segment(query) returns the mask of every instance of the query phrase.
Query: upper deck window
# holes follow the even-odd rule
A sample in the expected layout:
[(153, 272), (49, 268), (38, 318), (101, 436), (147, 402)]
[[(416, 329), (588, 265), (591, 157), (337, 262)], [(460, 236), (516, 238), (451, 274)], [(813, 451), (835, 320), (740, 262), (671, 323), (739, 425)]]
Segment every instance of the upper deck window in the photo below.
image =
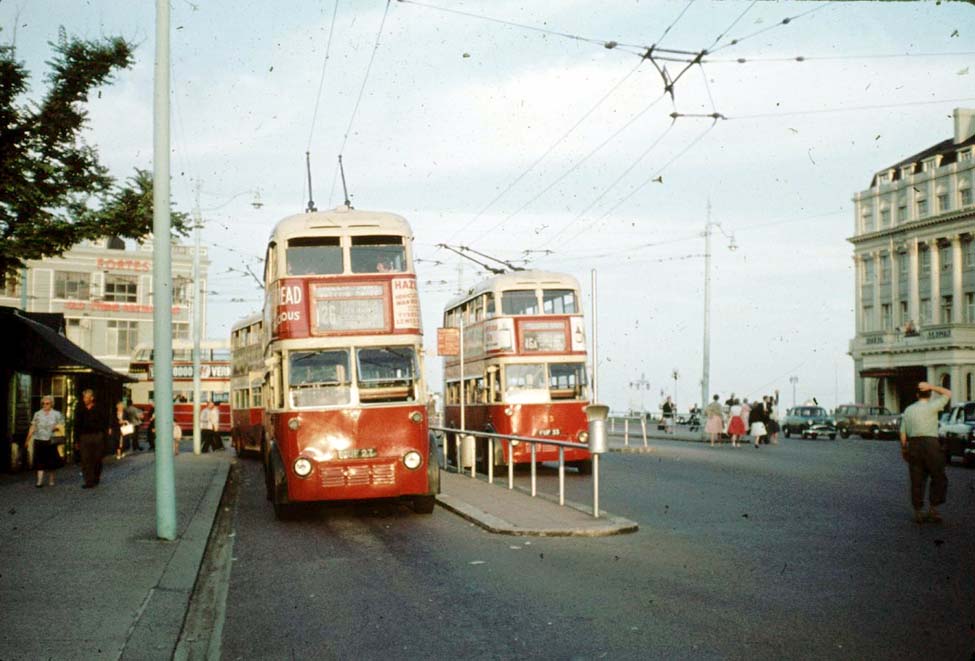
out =
[(288, 240), (286, 258), (288, 275), (324, 275), (341, 274), (343, 270), (342, 250), (338, 237), (302, 237)]
[(552, 290), (543, 290), (543, 312), (546, 314), (575, 314), (578, 310), (575, 293), (573, 290)]
[(509, 315), (535, 315), (539, 313), (539, 306), (535, 290), (510, 290), (502, 292), (501, 296), (502, 304), (502, 314)]
[(352, 273), (405, 272), (405, 252), (402, 236), (353, 236), (351, 240), (350, 258)]

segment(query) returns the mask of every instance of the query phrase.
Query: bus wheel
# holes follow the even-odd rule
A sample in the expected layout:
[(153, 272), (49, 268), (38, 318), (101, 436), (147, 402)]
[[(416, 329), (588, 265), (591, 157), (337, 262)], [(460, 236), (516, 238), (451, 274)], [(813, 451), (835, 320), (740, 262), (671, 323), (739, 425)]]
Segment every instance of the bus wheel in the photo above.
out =
[(578, 471), (580, 475), (591, 475), (593, 471), (593, 464), (591, 459), (589, 460), (584, 460), (576, 462), (572, 464)]

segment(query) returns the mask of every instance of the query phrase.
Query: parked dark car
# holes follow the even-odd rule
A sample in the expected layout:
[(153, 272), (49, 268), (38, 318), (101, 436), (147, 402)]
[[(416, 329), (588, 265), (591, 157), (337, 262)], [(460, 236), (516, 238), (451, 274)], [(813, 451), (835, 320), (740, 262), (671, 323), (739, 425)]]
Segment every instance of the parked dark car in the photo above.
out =
[(852, 433), (865, 438), (897, 437), (899, 433), (900, 421), (900, 415), (892, 413), (884, 407), (861, 404), (844, 404), (837, 407), (835, 411), (835, 421), (839, 434), (844, 438), (848, 438)]
[(953, 457), (960, 457), (966, 466), (975, 466), (975, 402), (963, 402), (952, 406), (947, 422), (939, 426), (939, 430), (945, 450), (946, 459), (949, 464)]
[(814, 425), (826, 425), (833, 426), (833, 420), (827, 411), (823, 407), (802, 405), (794, 407), (788, 410), (786, 415), (781, 423), (781, 428), (784, 435), (787, 438), (793, 434), (797, 434), (801, 435), (803, 431), (808, 429)]

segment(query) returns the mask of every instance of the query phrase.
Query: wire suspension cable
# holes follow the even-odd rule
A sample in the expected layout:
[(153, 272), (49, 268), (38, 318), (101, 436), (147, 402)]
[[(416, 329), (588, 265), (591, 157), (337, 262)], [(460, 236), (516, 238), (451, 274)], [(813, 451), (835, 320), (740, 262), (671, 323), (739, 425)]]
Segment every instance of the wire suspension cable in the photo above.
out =
[(665, 38), (672, 28), (676, 26), (676, 25), (690, 8), (694, 4), (695, 0), (689, 0), (689, 1), (671, 24), (666, 27), (660, 37), (656, 40), (655, 44), (659, 44)]
[(545, 159), (612, 95), (619, 87), (635, 73), (642, 63), (642, 60), (615, 84), (578, 120), (563, 134), (552, 143), (545, 151), (488, 203), (469, 221), (461, 228), (451, 235), (451, 240), (458, 235), (466, 231), (485, 213), (505, 195), (513, 189), (516, 185)]
[(367, 67), (354, 107), (339, 150), (339, 154), (343, 153), (353, 126), (370, 74), (380, 42), (381, 37), (386, 19), (389, 11), (391, 0), (387, 0), (386, 5)]
[(829, 6), (829, 3), (824, 3), (811, 9), (791, 17), (787, 17), (776, 23), (739, 38), (735, 38), (715, 48), (709, 49), (711, 53), (717, 52), (725, 48), (739, 44), (743, 41), (754, 37), (781, 26), (789, 24), (793, 21), (806, 16)]
[(331, 20), (329, 32), (326, 44), (325, 54), (322, 66), (320, 81), (316, 98), (308, 141), (307, 150), (310, 151), (312, 141), (325, 82), (327, 64), (330, 56), (330, 48), (334, 31), (335, 23), (339, 4), (339, 0), (335, 0), (335, 3)]

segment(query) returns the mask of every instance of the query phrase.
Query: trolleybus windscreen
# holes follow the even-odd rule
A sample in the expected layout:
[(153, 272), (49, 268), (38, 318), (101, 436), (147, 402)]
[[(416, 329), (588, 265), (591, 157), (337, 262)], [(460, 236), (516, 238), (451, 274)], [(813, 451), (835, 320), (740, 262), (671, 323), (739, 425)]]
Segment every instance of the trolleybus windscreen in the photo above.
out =
[(582, 399), (586, 397), (586, 371), (584, 363), (549, 363), (549, 370), (550, 390), (553, 399)]
[(539, 313), (538, 301), (535, 290), (508, 290), (501, 293), (502, 305), (502, 314), (509, 315), (535, 315)]
[(543, 291), (543, 312), (546, 314), (573, 314), (577, 313), (577, 309), (575, 293), (573, 290), (551, 290), (547, 289)]
[(350, 391), (349, 382), (349, 352), (345, 350), (327, 350), (323, 351), (292, 351), (289, 356), (289, 383), (292, 405), (296, 407), (323, 406), (348, 404)]
[(340, 246), (338, 237), (302, 237), (289, 240), (286, 254), (287, 268), (287, 275), (326, 275), (341, 274), (343, 270), (342, 248)]
[(357, 349), (358, 382), (360, 391), (360, 397), (364, 400), (374, 400), (381, 397), (384, 401), (404, 401), (413, 399), (413, 384), (415, 377), (415, 354), (412, 347), (373, 347)]
[(405, 253), (402, 236), (362, 236), (351, 238), (350, 259), (352, 273), (403, 272), (405, 263)]

